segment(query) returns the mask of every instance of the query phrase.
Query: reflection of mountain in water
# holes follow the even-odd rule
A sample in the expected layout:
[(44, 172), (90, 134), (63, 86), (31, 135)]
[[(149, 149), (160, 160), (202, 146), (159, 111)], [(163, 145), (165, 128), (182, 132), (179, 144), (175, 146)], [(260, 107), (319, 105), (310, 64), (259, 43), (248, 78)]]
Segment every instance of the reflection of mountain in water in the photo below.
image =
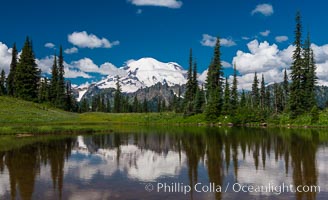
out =
[[(319, 132), (311, 130), (297, 131), (293, 130), (245, 129), (191, 128), (193, 129), (178, 129), (167, 132), (155, 131), (140, 133), (114, 133), (107, 135), (99, 135), (71, 137), (39, 142), (16, 149), (0, 153), (0, 199), (46, 199), (50, 196), (54, 199), (69, 199), (77, 196), (77, 192), (85, 195), (78, 195), (79, 199), (88, 197), (92, 194), (94, 199), (110, 199), (111, 195), (124, 196), (121, 191), (125, 185), (118, 185), (116, 189), (114, 185), (125, 181), (140, 182), (158, 181), (163, 178), (174, 181), (185, 170), (188, 176), (188, 180), (182, 180), (187, 184), (193, 185), (202, 178), (218, 185), (223, 185), (229, 182), (238, 182), (244, 184), (264, 185), (270, 182), (277, 184), (283, 183), (298, 185), (321, 185), (321, 193), (326, 192), (328, 175), (326, 164), (328, 160), (325, 144), (320, 144)], [(295, 193), (295, 199), (316, 199), (317, 193)], [(241, 197), (233, 193), (214, 193), (215, 199), (233, 198)], [(253, 197), (249, 195), (270, 195), (272, 194), (243, 194), (243, 198)], [(50, 178), (52, 182), (52, 191), (46, 186)], [(88, 183), (87, 187), (82, 190), (80, 186), (84, 183)], [(108, 184), (111, 185), (110, 193), (105, 193), (108, 189)]]
[[(83, 136), (78, 136), (76, 145), (73, 150), (73, 154), (85, 155), (89, 155), (89, 156), (82, 157), (78, 160), (68, 161), (66, 165), (68, 169), (67, 171), (68, 175), (73, 173), (80, 178), (85, 179), (89, 179), (98, 174), (109, 176), (118, 171), (125, 172), (129, 178), (137, 179), (140, 181), (155, 181), (157, 178), (165, 176), (177, 176), (180, 172), (181, 168), (185, 166), (186, 156), (183, 152), (180, 154), (174, 151), (156, 152), (148, 149), (144, 149), (133, 144), (120, 145), (119, 147), (109, 148), (99, 148), (92, 141), (87, 138), (85, 140)], [(95, 159), (99, 160), (95, 163), (91, 161)], [(90, 160), (90, 154), (94, 158)]]

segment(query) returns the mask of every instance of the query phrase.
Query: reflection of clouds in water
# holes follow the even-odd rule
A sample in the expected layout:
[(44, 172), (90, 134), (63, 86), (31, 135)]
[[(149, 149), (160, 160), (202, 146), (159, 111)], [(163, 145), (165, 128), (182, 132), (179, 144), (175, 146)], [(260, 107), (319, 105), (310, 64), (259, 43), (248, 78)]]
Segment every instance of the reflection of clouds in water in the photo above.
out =
[[(293, 184), (291, 168), (287, 175), (286, 175), (284, 158), (279, 157), (277, 161), (273, 158), (275, 158), (274, 152), (271, 151), (269, 156), (266, 151), (265, 169), (263, 169), (262, 156), (262, 152), (260, 151), (258, 156), (259, 162), (258, 170), (256, 170), (255, 165), (254, 159), (252, 150), (250, 153), (247, 152), (243, 161), (243, 155), (241, 150), (239, 147), (238, 151), (238, 155), (239, 165), (237, 181), (238, 183), (246, 185), (247, 184), (251, 184), (254, 186), (269, 186), (269, 184), (272, 186), (278, 186), (284, 183), (287, 185)], [(272, 195), (272, 193), (265, 193), (265, 192), (261, 195)], [(259, 193), (249, 193), (254, 195), (261, 194)]]
[[(183, 167), (186, 166), (186, 154), (182, 152), (180, 156), (178, 152), (170, 151), (166, 153), (159, 153), (149, 150), (141, 150), (135, 145), (121, 145), (119, 149), (116, 148), (112, 149), (99, 149), (93, 154), (88, 153), (83, 147), (84, 143), (78, 143), (82, 145), (80, 146), (72, 152), (72, 158), (67, 161), (65, 165), (65, 173), (86, 180), (92, 179), (96, 174), (100, 174), (104, 176), (109, 176), (118, 171), (125, 171), (129, 178), (136, 179), (140, 181), (154, 181), (158, 178), (164, 176), (173, 176), (178, 175)], [(117, 157), (119, 151), (119, 159)]]
[(321, 192), (328, 192), (328, 148), (322, 147), (324, 148), (319, 148), (317, 152), (316, 160), (320, 162), (317, 162), (318, 176), (318, 185), (320, 186)]
[(9, 174), (7, 169), (6, 166), (4, 170), (1, 174), (0, 172), (0, 196), (1, 196), (9, 192), (10, 192)]

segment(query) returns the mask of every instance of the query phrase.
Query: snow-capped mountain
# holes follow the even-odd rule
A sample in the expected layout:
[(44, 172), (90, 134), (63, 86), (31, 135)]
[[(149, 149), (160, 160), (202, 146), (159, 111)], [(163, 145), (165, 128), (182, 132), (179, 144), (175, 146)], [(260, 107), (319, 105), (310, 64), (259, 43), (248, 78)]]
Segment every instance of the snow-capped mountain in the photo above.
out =
[(138, 89), (152, 86), (158, 83), (166, 83), (170, 86), (179, 85), (185, 84), (187, 82), (186, 75), (187, 72), (178, 64), (173, 62), (164, 63), (152, 58), (142, 58), (136, 61), (131, 61), (125, 66), (120, 68), (106, 78), (100, 81), (95, 84), (98, 88), (102, 89), (111, 88), (116, 88), (117, 78), (119, 76), (122, 92), (128, 93), (132, 93), (137, 91)]

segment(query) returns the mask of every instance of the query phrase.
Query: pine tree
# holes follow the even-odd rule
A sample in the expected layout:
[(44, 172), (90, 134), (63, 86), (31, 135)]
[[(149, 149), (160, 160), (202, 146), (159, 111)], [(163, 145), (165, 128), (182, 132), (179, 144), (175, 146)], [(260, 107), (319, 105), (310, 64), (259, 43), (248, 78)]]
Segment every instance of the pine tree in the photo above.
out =
[(286, 67), (284, 71), (283, 87), (283, 103), (284, 109), (287, 109), (288, 108), (289, 94), (289, 85), (287, 72)]
[(122, 96), (121, 92), (120, 77), (118, 76), (117, 75), (116, 92), (115, 90), (114, 101), (114, 112), (116, 113), (120, 113), (122, 110)]
[(57, 102), (57, 106), (61, 108), (68, 107), (68, 105), (65, 105), (67, 99), (66, 96), (71, 94), (67, 91), (65, 91), (66, 87), (64, 76), (65, 72), (64, 71), (64, 62), (62, 46), (60, 46), (60, 48), (58, 60), (58, 74), (57, 91), (57, 99), (56, 97)]
[(192, 104), (194, 99), (194, 87), (193, 70), (193, 64), (192, 49), (190, 49), (189, 64), (189, 66), (187, 74), (187, 78), (186, 89), (184, 101), (184, 112), (189, 115), (192, 112), (193, 106)]
[(224, 96), (223, 107), (222, 112), (224, 115), (228, 115), (230, 111), (231, 105), (230, 106), (231, 101), (230, 96), (230, 86), (228, 81), (228, 77), (226, 77), (225, 84)]
[(89, 104), (87, 100), (87, 99), (84, 98), (81, 103), (80, 109), (82, 113), (84, 112), (88, 112), (89, 110)]
[(40, 84), (38, 98), (40, 103), (49, 101), (50, 89), (48, 82), (48, 80), (45, 76), (42, 80), (41, 78)]
[(193, 100), (195, 99), (196, 93), (199, 88), (198, 86), (197, 75), (197, 63), (198, 62), (194, 61), (193, 74), (192, 78), (193, 90), (193, 98), (194, 96)]
[(242, 91), (240, 102), (240, 107), (242, 108), (246, 106), (246, 95), (244, 89)]
[(133, 112), (138, 112), (139, 103), (137, 97), (137, 96), (134, 97), (133, 106)]
[(54, 55), (54, 59), (51, 73), (52, 77), (51, 76), (50, 87), (50, 99), (52, 103), (55, 103), (59, 101), (57, 101), (58, 93), (58, 70), (57, 61), (57, 57), (58, 56)]
[(201, 89), (197, 89), (196, 94), (194, 106), (194, 110), (196, 114), (202, 113), (203, 111), (203, 106), (205, 102), (205, 96), (203, 87), (203, 85)]
[(233, 79), (232, 83), (231, 92), (231, 109), (234, 114), (235, 114), (236, 111), (238, 107), (238, 89), (237, 72), (236, 65), (234, 65)]
[(264, 110), (266, 104), (265, 103), (265, 86), (264, 75), (262, 74), (261, 84), (260, 93), (260, 105), (262, 110)]
[(268, 88), (266, 88), (265, 95), (265, 104), (267, 108), (267, 110), (270, 110), (271, 108), (271, 96), (270, 89)]
[(220, 40), (218, 36), (214, 50), (214, 56), (212, 61), (209, 67), (206, 82), (206, 92), (207, 96), (206, 99), (208, 99), (207, 104), (205, 110), (205, 115), (208, 120), (213, 120), (217, 118), (220, 114), (222, 110), (222, 103), (223, 105), (222, 98), (222, 83), (222, 79), (223, 73), (221, 61), (220, 42)]
[(107, 113), (110, 113), (111, 111), (111, 104), (109, 99), (107, 99), (106, 110)]
[(316, 106), (317, 106), (317, 103), (315, 97), (315, 86), (317, 82), (316, 69), (316, 64), (315, 62), (313, 50), (311, 48), (310, 53), (310, 58), (308, 78), (308, 83), (307, 87), (309, 94), (309, 105)]
[(148, 103), (146, 99), (147, 98), (144, 98), (143, 105), (142, 107), (144, 108), (142, 108), (143, 112), (147, 113), (148, 111)]
[(252, 93), (251, 91), (252, 99), (252, 107), (254, 108), (258, 108), (260, 100), (258, 84), (259, 84), (259, 81), (257, 77), (257, 73), (255, 71), (254, 78), (252, 86)]
[(27, 37), (16, 69), (14, 84), (15, 82), (15, 92), (17, 97), (27, 100), (32, 101), (36, 101), (38, 97), (38, 88), (40, 77), (40, 73), (41, 73), (36, 64), (31, 42), (29, 38)]
[(1, 70), (0, 81), (0, 95), (6, 95), (6, 77), (4, 69)]
[(299, 12), (297, 12), (296, 17), (295, 39), (294, 43), (295, 49), (293, 53), (293, 61), (291, 67), (291, 78), (290, 93), (289, 106), (290, 104), (291, 117), (293, 118), (303, 113), (302, 99), (304, 91), (302, 87), (302, 77), (304, 74), (302, 68), (303, 64), (302, 53), (302, 31), (301, 16)]
[(283, 109), (283, 100), (282, 98), (283, 94), (282, 94), (283, 92), (281, 87), (282, 86), (276, 83), (274, 83), (274, 90), (273, 94), (274, 98), (274, 107), (275, 113), (280, 113)]
[(17, 64), (17, 59), (18, 53), (16, 48), (16, 44), (14, 43), (12, 50), (12, 58), (10, 66), (10, 71), (8, 75), (7, 85), (8, 93), (10, 96), (14, 96), (15, 94), (15, 76)]

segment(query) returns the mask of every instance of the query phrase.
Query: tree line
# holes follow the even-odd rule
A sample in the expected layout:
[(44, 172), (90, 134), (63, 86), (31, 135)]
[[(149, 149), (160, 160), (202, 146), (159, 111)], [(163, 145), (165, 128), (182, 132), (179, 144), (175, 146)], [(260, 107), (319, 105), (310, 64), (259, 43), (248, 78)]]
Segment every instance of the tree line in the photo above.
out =
[(70, 83), (64, 79), (64, 61), (62, 47), (60, 47), (58, 62), (55, 54), (51, 74), (50, 82), (47, 77), (41, 77), (41, 71), (36, 64), (35, 55), (32, 46), (32, 42), (27, 36), (21, 53), (18, 59), (18, 52), (15, 44), (13, 45), (12, 52), (12, 58), (10, 66), (10, 70), (7, 78), (5, 72), (2, 68), (0, 79), (0, 95), (6, 95), (30, 101), (41, 103), (49, 103), (58, 108), (70, 111), (76, 111), (76, 102), (72, 94)]
[[(302, 30), (301, 15), (297, 11), (296, 18), (295, 39), (294, 43), (295, 49), (292, 56), (293, 61), (290, 70), (290, 76), (288, 76), (286, 68), (284, 71), (284, 78), (282, 83), (275, 83), (269, 86), (265, 86), (265, 76), (262, 74), (260, 81), (255, 71), (251, 90), (249, 93), (242, 90), (241, 95), (238, 91), (237, 69), (235, 63), (231, 87), (227, 77), (224, 78), (224, 74), (221, 62), (220, 37), (217, 37), (213, 58), (209, 67), (204, 91), (199, 89), (195, 82), (195, 77), (191, 76), (191, 71), (192, 55), (190, 52), (190, 61), (188, 75), (187, 89), (184, 101), (184, 107), (185, 113), (204, 113), (207, 120), (216, 120), (221, 117), (230, 117), (235, 121), (244, 123), (250, 121), (264, 121), (270, 116), (285, 113), (289, 114), (292, 119), (305, 113), (311, 113), (314, 120), (318, 120), (318, 110), (315, 95), (315, 86), (317, 81), (316, 72), (316, 67), (313, 50), (311, 46), (310, 36), (309, 32), (303, 44), (302, 41)], [(195, 109), (192, 105), (197, 105), (200, 110)], [(201, 94), (205, 94), (196, 98), (197, 94)]]

